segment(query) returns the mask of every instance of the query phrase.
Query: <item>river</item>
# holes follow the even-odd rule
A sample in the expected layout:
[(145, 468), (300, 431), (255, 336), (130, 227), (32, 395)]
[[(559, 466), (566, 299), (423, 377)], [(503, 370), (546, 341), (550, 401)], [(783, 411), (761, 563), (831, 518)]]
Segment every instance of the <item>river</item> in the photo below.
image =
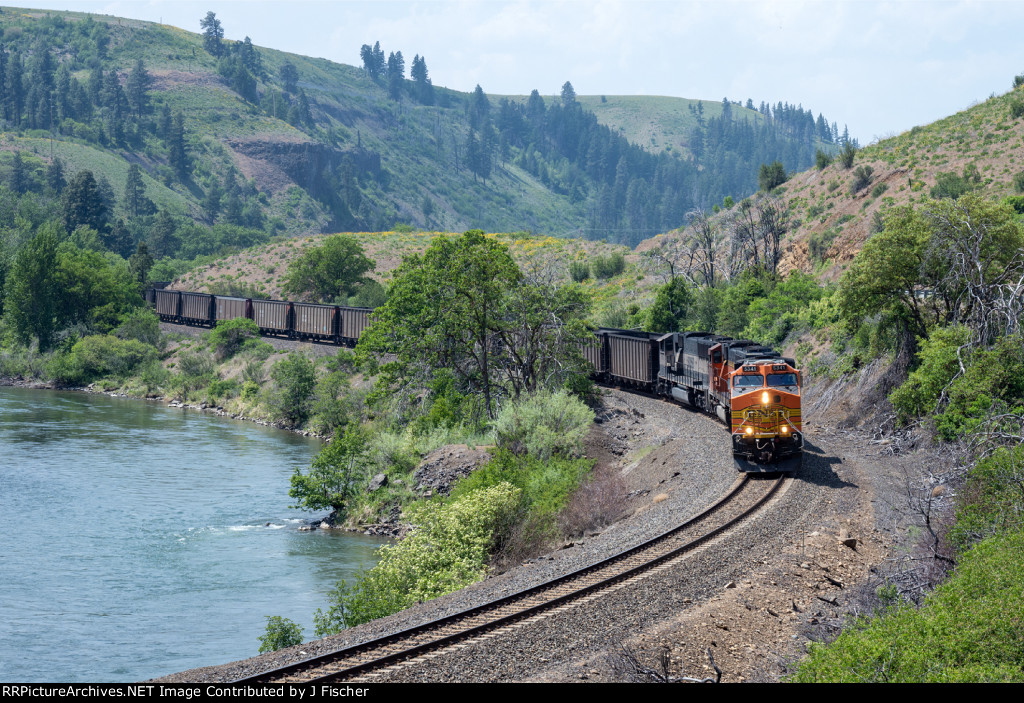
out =
[(348, 533), (298, 532), (297, 525), (313, 516), (288, 507), (289, 477), (296, 466), (307, 467), (320, 441), (257, 425), (143, 401), (92, 394), (0, 387), (0, 682), (51, 682), (134, 681), (195, 667), (223, 663), (256, 655), (268, 615), (280, 615), (303, 625), (305, 640), (313, 637), (313, 612), (326, 604), (326, 594), (340, 578), (351, 578), (360, 566), (371, 566), (381, 540)]

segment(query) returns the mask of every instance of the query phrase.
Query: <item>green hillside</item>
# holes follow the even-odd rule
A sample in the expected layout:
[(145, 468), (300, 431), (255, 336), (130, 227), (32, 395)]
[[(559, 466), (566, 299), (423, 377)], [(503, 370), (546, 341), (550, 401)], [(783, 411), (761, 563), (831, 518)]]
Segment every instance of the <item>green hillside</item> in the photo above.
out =
[(788, 122), (777, 109), (773, 121), (734, 103), (728, 120), (720, 103), (699, 103), (673, 98), (584, 97), (532, 98), (489, 98), (483, 90), (468, 94), (431, 85), (424, 57), (415, 76), (396, 63), (398, 79), (389, 79), (382, 49), (368, 55), (380, 63), (355, 67), (278, 51), (244, 42), (218, 40), (165, 25), (82, 13), (0, 8), (0, 120), (0, 149), (36, 154), (47, 164), (58, 158), (68, 175), (90, 169), (111, 197), (105, 227), (122, 218), (135, 243), (144, 240), (155, 211), (142, 215), (123, 198), (131, 164), (140, 167), (146, 196), (158, 210), (207, 226), (222, 224), (287, 235), (343, 230), (384, 230), (400, 224), (439, 230), (531, 231), (631, 243), (679, 225), (691, 208), (752, 192), (759, 163), (780, 159), (791, 169), (809, 166), (815, 149), (834, 140), (804, 129), (810, 111)]

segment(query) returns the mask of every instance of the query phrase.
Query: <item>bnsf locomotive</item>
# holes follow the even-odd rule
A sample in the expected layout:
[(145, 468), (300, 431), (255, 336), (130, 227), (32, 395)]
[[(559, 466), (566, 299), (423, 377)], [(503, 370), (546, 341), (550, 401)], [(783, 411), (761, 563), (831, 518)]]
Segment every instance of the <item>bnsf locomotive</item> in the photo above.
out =
[(800, 394), (800, 374), (793, 359), (781, 357), (779, 353), (754, 342), (699, 332), (661, 334), (602, 328), (597, 331), (595, 340), (583, 350), (599, 381), (636, 388), (668, 397), (718, 417), (731, 428), (732, 450), (737, 468), (742, 471), (786, 472), (798, 469), (802, 464), (803, 442)]
[[(793, 359), (781, 357), (778, 352), (749, 341), (699, 332), (671, 333), (665, 334), (601, 328), (583, 351), (597, 381), (632, 388), (668, 397), (718, 417), (731, 428), (733, 458), (739, 471), (788, 472), (801, 467), (803, 447), (801, 416), (800, 375)], [(145, 295), (163, 321), (214, 327), (219, 321), (243, 317), (254, 320), (263, 334), (354, 346), (367, 326), (373, 309), (233, 297), (163, 289), (149, 289)]]

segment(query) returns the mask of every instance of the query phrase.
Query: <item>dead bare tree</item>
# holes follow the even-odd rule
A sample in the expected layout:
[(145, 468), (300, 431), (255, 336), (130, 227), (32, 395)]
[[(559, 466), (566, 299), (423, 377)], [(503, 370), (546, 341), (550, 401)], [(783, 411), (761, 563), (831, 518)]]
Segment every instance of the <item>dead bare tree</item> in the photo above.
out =
[(966, 196), (951, 203), (941, 203), (926, 214), (934, 229), (929, 253), (945, 273), (940, 284), (941, 290), (929, 292), (933, 296), (947, 296), (953, 300), (954, 321), (971, 329), (973, 345), (989, 345), (997, 338), (1021, 333), (1024, 319), (1024, 250), (1020, 248), (1021, 239), (1019, 227), (1008, 215), (983, 206), (977, 199)]
[(717, 227), (710, 218), (706, 210), (697, 209), (690, 212), (690, 250), (695, 253), (691, 259), (695, 263), (703, 285), (709, 287), (715, 285), (716, 273), (717, 245)]
[(772, 196), (765, 196), (757, 199), (755, 206), (757, 213), (759, 241), (762, 250), (761, 259), (767, 272), (774, 274), (777, 270), (781, 254), (781, 241), (788, 229), (789, 224), (784, 203), (779, 198)]

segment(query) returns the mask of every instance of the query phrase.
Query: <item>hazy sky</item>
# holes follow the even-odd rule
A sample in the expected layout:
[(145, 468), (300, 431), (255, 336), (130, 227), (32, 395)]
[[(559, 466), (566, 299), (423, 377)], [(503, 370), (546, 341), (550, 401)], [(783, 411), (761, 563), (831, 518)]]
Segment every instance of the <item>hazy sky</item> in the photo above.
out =
[(360, 45), (379, 41), (384, 52), (401, 50), (409, 67), (415, 53), (425, 57), (433, 84), (470, 92), (478, 83), (492, 94), (557, 93), (568, 79), (579, 94), (628, 94), (665, 95), (719, 101), (723, 99), (798, 103), (849, 129), (863, 143), (939, 119), (1011, 87), (1014, 74), (1024, 73), (1024, 3), (1011, 0), (903, 1), (820, 1), (703, 2), (639, 0), (550, 0), (296, 1), (210, 0), (203, 2), (159, 0), (55, 0), (39, 7), (79, 10), (163, 22), (196, 32), (207, 11), (215, 11), (229, 39), (250, 37), (255, 44), (358, 66)]

